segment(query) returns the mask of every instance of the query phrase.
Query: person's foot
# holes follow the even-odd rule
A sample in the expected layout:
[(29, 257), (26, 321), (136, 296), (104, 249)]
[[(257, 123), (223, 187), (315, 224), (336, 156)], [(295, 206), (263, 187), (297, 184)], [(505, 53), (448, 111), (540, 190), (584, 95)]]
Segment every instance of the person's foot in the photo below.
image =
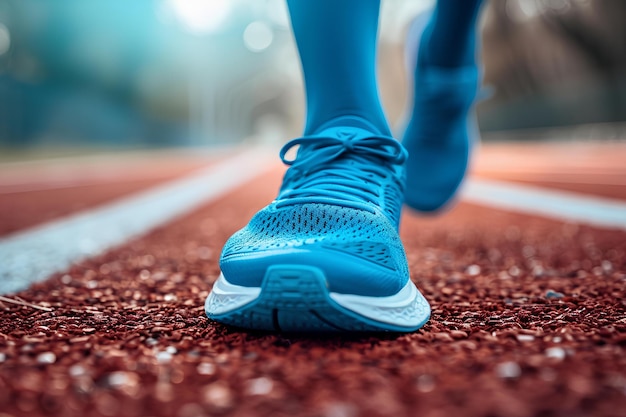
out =
[[(366, 130), (353, 127), (332, 127), (313, 136), (292, 140), (281, 151), (281, 157), (290, 167), (286, 173), (278, 197), (253, 217), (248, 225), (233, 235), (226, 243), (220, 260), (221, 274), (206, 301), (205, 308), (208, 317), (222, 323), (244, 328), (283, 331), (414, 331), (426, 323), (430, 314), (430, 306), (410, 279), (405, 253), (398, 234), (398, 229), (404, 184), (404, 165), (406, 152), (400, 143), (392, 138), (375, 135)], [(298, 144), (299, 149), (295, 160), (286, 160), (286, 152)]]
[(410, 207), (421, 212), (431, 212), (439, 210), (453, 199), (466, 173), (472, 145), (478, 138), (475, 114), (472, 106), (475, 100), (479, 86), (480, 72), (475, 64), (456, 67), (443, 67), (427, 64), (420, 54), (424, 20), (417, 20), (410, 30), (407, 45), (407, 62), (410, 74), (414, 74), (414, 106), (410, 114), (411, 118), (404, 133), (402, 143), (408, 151), (405, 203)]

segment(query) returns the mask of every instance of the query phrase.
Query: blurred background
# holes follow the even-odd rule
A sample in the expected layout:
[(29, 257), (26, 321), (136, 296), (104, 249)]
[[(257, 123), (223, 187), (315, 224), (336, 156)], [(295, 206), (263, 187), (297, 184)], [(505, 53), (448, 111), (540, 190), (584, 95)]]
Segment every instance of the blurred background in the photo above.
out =
[[(243, 142), (283, 142), (300, 134), (304, 111), (300, 69), (284, 0), (0, 0), (0, 151), (5, 159), (28, 153), (63, 154), (103, 149), (133, 149), (213, 145)], [(490, 0), (482, 16), (485, 100), (479, 104), (479, 122), (485, 140), (560, 138), (616, 140), (626, 139), (626, 3), (622, 0)], [(406, 29), (415, 16), (432, 6), (432, 0), (382, 0), (379, 69), (382, 98), (389, 118), (397, 126), (401, 121), (407, 98), (403, 51)]]

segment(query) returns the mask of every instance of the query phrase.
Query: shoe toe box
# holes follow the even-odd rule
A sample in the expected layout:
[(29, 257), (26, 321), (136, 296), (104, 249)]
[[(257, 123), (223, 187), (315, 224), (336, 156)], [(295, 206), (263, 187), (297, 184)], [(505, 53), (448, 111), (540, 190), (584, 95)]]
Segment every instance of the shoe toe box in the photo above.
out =
[(342, 207), (320, 204), (307, 204), (278, 209), (271, 205), (260, 211), (248, 224), (229, 239), (224, 248), (220, 262), (221, 270), (231, 283), (245, 286), (260, 287), (268, 267), (274, 265), (307, 265), (320, 268), (325, 274), (329, 291), (339, 293), (378, 296), (393, 295), (405, 285), (409, 278), (405, 254), (396, 229), (385, 215)]

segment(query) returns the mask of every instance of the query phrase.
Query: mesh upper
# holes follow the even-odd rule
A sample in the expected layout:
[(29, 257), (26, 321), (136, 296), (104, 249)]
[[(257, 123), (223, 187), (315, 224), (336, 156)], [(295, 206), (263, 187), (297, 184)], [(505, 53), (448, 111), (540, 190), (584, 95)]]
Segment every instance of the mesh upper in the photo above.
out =
[[(227, 242), (222, 253), (222, 263), (245, 261), (246, 254), (255, 258), (254, 265), (262, 265), (258, 258), (265, 251), (286, 253), (291, 249), (314, 249), (318, 256), (332, 258), (337, 261), (347, 257), (353, 259), (358, 258), (365, 267), (364, 271), (371, 270), (371, 275), (383, 281), (381, 285), (388, 287), (391, 294), (400, 289), (408, 278), (408, 270), (404, 250), (395, 226), (385, 215), (378, 211), (373, 213), (362, 210), (326, 204), (307, 204), (290, 206), (278, 209), (272, 204), (255, 214), (248, 225), (233, 235)], [(251, 279), (255, 272), (251, 271), (246, 279)], [(330, 263), (329, 270), (334, 267)], [(240, 286), (246, 282), (239, 282)]]

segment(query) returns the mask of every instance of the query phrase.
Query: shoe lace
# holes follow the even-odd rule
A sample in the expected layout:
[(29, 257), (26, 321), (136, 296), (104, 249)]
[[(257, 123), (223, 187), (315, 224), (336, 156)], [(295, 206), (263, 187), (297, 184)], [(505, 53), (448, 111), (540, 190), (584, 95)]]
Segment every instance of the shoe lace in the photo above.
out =
[[(390, 174), (390, 165), (402, 165), (407, 157), (407, 152), (401, 144), (391, 137), (377, 136), (359, 137), (355, 134), (347, 133), (334, 137), (302, 137), (290, 141), (280, 151), (280, 159), (290, 167), (285, 176), (282, 189), (276, 203), (277, 207), (307, 203), (326, 203), (352, 207), (373, 212), (372, 202), (380, 207), (382, 185)], [(300, 146), (297, 155), (294, 159), (288, 159), (286, 155), (294, 146)], [(398, 180), (398, 186), (403, 190), (403, 185)]]

